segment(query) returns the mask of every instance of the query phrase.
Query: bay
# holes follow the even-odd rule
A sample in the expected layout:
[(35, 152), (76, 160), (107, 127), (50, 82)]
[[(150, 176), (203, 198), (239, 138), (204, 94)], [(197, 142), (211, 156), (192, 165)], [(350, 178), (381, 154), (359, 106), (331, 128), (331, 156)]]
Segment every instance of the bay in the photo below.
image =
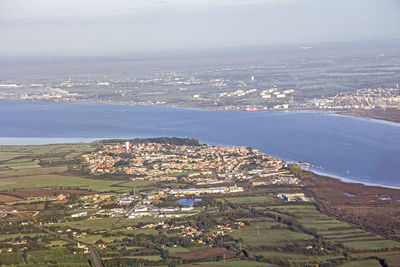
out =
[(368, 119), (358, 118), (318, 112), (257, 112), (217, 111), (155, 106), (139, 106), (114, 104), (13, 101), (0, 101), (0, 144), (34, 144), (83, 142), (111, 138), (159, 137), (163, 136), (196, 137), (202, 142), (213, 145), (250, 146), (272, 156), (289, 161), (303, 161), (312, 164), (312, 171), (348, 180), (391, 187), (400, 187), (400, 124)]

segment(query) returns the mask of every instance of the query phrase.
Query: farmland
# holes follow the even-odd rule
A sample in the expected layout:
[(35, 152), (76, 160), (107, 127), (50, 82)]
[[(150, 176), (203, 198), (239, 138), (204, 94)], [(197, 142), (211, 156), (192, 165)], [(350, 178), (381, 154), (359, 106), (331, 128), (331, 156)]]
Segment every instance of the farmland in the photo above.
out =
[[(182, 188), (189, 188), (198, 185), (190, 182), (191, 171), (182, 171), (177, 176), (179, 180), (167, 181), (134, 178), (124, 175), (92, 176), (82, 171), (82, 155), (98, 151), (100, 143), (39, 146), (0, 146), (0, 211), (2, 216), (0, 226), (0, 265), (31, 266), (94, 266), (88, 246), (93, 247), (104, 266), (166, 266), (170, 265), (201, 266), (306, 266), (314, 265), (331, 266), (400, 266), (400, 244), (393, 235), (392, 239), (368, 228), (347, 222), (321, 211), (321, 192), (327, 190), (329, 194), (322, 196), (333, 198), (334, 193), (323, 188), (314, 188), (313, 179), (303, 178), (302, 184), (288, 184), (253, 186), (246, 180), (235, 180), (235, 188), (245, 188), (234, 192), (202, 193), (198, 195), (185, 195), (185, 199), (193, 199), (192, 207), (185, 207), (177, 202), (182, 196), (169, 193)], [(286, 201), (278, 196), (282, 194), (306, 196), (292, 201)], [(222, 188), (231, 188), (227, 181), (219, 181)], [(291, 175), (292, 169), (287, 168), (284, 175)], [(129, 216), (142, 212), (150, 215)], [(317, 194), (310, 193), (309, 188), (314, 189)], [(157, 216), (149, 216), (156, 212)]]

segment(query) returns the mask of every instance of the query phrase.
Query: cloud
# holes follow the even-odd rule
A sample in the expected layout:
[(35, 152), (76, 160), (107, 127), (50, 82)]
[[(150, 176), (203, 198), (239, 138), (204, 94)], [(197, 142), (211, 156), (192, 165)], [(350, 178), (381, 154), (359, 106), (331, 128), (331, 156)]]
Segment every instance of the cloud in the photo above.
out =
[(91, 52), (129, 51), (202, 48), (297, 43), (390, 39), (400, 38), (400, 27), (399, 0), (182, 0), (24, 0), (0, 0), (0, 36), (7, 36), (7, 41), (0, 42), (0, 54), (70, 53)]

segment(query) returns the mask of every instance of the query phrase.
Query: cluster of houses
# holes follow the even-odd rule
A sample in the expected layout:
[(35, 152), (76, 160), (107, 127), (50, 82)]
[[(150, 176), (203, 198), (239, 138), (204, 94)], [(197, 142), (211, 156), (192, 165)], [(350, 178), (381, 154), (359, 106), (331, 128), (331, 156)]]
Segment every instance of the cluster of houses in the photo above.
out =
[(314, 103), (315, 107), (319, 109), (366, 109), (381, 108), (385, 109), (390, 108), (400, 109), (400, 91), (398, 87), (394, 88), (373, 88), (361, 89), (354, 91), (338, 93), (336, 96), (320, 99), (315, 99), (311, 102)]
[(45, 195), (41, 196), (35, 196), (27, 197), (26, 200), (43, 201), (62, 201), (66, 200), (69, 195), (70, 194), (64, 194), (60, 193), (62, 194)]
[(179, 178), (184, 182), (199, 184), (215, 184), (224, 182), (231, 180), (238, 180), (260, 178), (269, 178), (268, 184), (274, 184), (283, 183), (294, 184), (298, 182), (289, 172), (282, 169), (286, 163), (268, 156), (256, 150), (244, 147), (227, 147), (193, 146), (177, 145), (153, 143), (148, 142), (144, 143), (132, 144), (128, 142), (104, 145), (101, 150), (88, 154), (83, 155), (83, 160), (89, 171), (95, 175), (100, 175), (118, 173), (122, 173), (126, 175), (131, 175), (131, 180), (144, 180), (175, 181)]

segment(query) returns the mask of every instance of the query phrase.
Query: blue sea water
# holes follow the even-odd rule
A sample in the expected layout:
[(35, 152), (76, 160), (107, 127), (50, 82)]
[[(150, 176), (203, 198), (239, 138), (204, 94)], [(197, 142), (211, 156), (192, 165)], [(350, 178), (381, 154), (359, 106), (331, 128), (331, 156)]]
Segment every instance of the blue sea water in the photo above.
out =
[(110, 138), (157, 137), (162, 136), (197, 137), (203, 142), (213, 145), (250, 146), (272, 156), (286, 160), (307, 162), (313, 165), (311, 169), (319, 173), (368, 184), (375, 184), (393, 187), (400, 187), (400, 124), (317, 112), (254, 112), (218, 111), (152, 106), (140, 106), (113, 104), (36, 102), (22, 101), (0, 101), (0, 144), (36, 144), (91, 141), (98, 139)]

